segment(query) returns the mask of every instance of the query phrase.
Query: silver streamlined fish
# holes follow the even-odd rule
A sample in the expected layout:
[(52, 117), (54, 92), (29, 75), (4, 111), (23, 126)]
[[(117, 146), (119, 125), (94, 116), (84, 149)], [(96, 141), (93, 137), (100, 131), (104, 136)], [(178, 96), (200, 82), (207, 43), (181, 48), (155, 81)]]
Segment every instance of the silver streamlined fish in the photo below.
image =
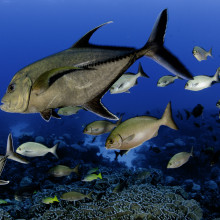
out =
[(159, 87), (164, 87), (169, 85), (170, 84), (174, 83), (174, 81), (180, 77), (176, 76), (167, 75), (162, 77), (158, 80), (157, 85)]
[(1, 109), (6, 112), (25, 113), (40, 113), (43, 118), (48, 121), (52, 117), (59, 118), (59, 116), (55, 111), (56, 108), (60, 108), (68, 106), (79, 106), (100, 116), (117, 121), (118, 118), (107, 110), (101, 103), (101, 98), (129, 67), (138, 59), (144, 56), (150, 57), (164, 67), (174, 74), (186, 79), (192, 79), (192, 76), (182, 63), (163, 46), (167, 22), (167, 8), (160, 14), (154, 26), (151, 34), (146, 44), (140, 49), (128, 47), (102, 46), (90, 44), (89, 41), (94, 32), (101, 27), (109, 22), (103, 24), (93, 29), (86, 34), (70, 48), (42, 59), (29, 65), (18, 71), (12, 79), (2, 100)]
[(130, 93), (129, 89), (136, 85), (137, 85), (137, 79), (140, 77), (144, 77), (149, 78), (149, 77), (143, 70), (143, 69), (140, 62), (139, 65), (138, 72), (137, 74), (129, 73), (125, 73), (114, 83), (110, 89), (110, 93), (112, 94), (123, 93), (123, 92)]

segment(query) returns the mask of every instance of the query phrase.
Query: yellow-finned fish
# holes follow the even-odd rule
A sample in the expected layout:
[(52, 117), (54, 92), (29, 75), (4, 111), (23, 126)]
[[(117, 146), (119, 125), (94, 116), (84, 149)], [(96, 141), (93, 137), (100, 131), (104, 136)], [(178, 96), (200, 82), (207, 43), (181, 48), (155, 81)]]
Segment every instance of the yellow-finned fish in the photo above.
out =
[(49, 170), (49, 174), (56, 177), (60, 177), (67, 176), (71, 174), (73, 172), (77, 174), (79, 173), (79, 165), (79, 164), (75, 166), (77, 167), (71, 168), (70, 167), (63, 165), (58, 165), (54, 167)]
[(97, 174), (96, 174), (92, 173), (94, 174), (89, 174), (85, 176), (82, 180), (82, 181), (86, 182), (90, 182), (99, 178), (100, 179), (102, 179), (102, 177), (101, 173)]
[(188, 162), (188, 161), (191, 155), (192, 157), (193, 155), (193, 146), (191, 149), (191, 152), (181, 152), (176, 154), (172, 157), (168, 163), (167, 168), (177, 168), (181, 166), (187, 162)]
[(194, 47), (192, 52), (194, 56), (198, 61), (207, 60), (208, 55), (209, 56), (212, 56), (212, 48), (208, 51), (207, 51), (204, 49), (198, 46), (196, 46)]
[(55, 196), (54, 198), (50, 197), (45, 197), (47, 198), (42, 199), (42, 203), (47, 204), (51, 204), (55, 202), (59, 202), (59, 201), (56, 195)]

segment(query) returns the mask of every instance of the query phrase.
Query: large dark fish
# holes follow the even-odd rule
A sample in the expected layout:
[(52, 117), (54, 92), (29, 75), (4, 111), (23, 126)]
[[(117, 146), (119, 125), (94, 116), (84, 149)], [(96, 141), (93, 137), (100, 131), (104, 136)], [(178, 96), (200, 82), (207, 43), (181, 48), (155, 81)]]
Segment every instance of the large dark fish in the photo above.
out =
[(27, 113), (35, 113), (39, 112), (45, 120), (49, 120), (51, 116), (59, 118), (54, 109), (69, 106), (80, 106), (96, 114), (109, 119), (117, 120), (118, 118), (107, 110), (101, 103), (101, 98), (117, 80), (135, 61), (143, 56), (148, 56), (154, 60), (174, 74), (186, 79), (192, 79), (192, 76), (182, 63), (163, 46), (167, 22), (167, 8), (160, 14), (154, 26), (151, 34), (146, 44), (141, 49), (137, 49), (128, 47), (124, 47), (102, 46), (90, 44), (89, 41), (95, 31), (107, 23), (101, 25), (90, 31), (74, 44), (71, 48), (47, 57), (27, 66), (16, 73), (9, 85), (6, 93), (2, 99), (2, 104), (1, 109), (6, 112)]

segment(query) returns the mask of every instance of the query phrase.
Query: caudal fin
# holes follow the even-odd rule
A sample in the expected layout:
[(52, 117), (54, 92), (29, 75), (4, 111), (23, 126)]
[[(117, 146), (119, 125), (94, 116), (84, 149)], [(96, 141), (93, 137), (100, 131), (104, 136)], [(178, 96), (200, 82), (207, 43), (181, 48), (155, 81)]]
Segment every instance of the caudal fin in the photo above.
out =
[(146, 48), (145, 55), (151, 58), (158, 63), (164, 67), (172, 73), (182, 78), (187, 79), (193, 79), (192, 75), (191, 74), (181, 62), (170, 52), (163, 46), (164, 42), (164, 38), (166, 30), (167, 22), (167, 9), (166, 9), (161, 12), (156, 21), (154, 25), (153, 29), (149, 38), (142, 50)]
[(91, 200), (92, 200), (91, 194), (92, 196), (93, 191), (90, 192), (90, 193), (86, 195), (87, 198)]
[(102, 179), (102, 176), (100, 172), (97, 176), (98, 178)]
[(141, 63), (139, 63), (138, 73), (136, 74), (140, 74), (140, 76), (144, 77), (149, 78), (149, 77), (144, 71), (142, 67)]
[(77, 164), (75, 168), (72, 169), (72, 171), (76, 173), (78, 176), (79, 174), (79, 165), (81, 164)]
[(220, 80), (220, 66), (216, 71), (215, 75), (213, 77), (213, 81), (215, 82), (219, 82)]
[(162, 121), (162, 125), (165, 125), (175, 130), (178, 130), (178, 128), (174, 121), (172, 117), (171, 102), (169, 102), (167, 106), (161, 119)]
[(54, 155), (58, 160), (59, 158), (56, 152), (57, 148), (59, 144), (59, 142), (51, 148), (50, 152), (53, 154), (54, 154)]
[(15, 152), (14, 151), (13, 142), (11, 132), (8, 137), (7, 144), (6, 153), (6, 157), (7, 155), (9, 160), (10, 159), (21, 163), (28, 164), (29, 162), (29, 161), (22, 157), (18, 154)]

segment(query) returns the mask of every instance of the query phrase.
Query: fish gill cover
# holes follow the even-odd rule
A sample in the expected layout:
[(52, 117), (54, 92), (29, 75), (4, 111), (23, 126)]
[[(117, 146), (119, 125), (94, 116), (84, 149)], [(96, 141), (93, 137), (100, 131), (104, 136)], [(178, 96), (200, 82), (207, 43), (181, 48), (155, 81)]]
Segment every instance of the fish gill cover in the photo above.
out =
[[(0, 92), (2, 101), (6, 107), (14, 107), (8, 112), (0, 111), (1, 124), (0, 131), (0, 160), (1, 164), (0, 189), (0, 218), (5, 219), (176, 219), (220, 219), (220, 181), (219, 98), (219, 30), (218, 25), (220, 3), (216, 0), (211, 2), (199, 1), (128, 1), (95, 1), (47, 0), (32, 1), (1, 0), (0, 5), (0, 20), (1, 34), (0, 38), (1, 76)], [(108, 91), (115, 82), (118, 93), (114, 94)], [(87, 88), (80, 91), (76, 89), (66, 95), (67, 88)], [(74, 103), (84, 108), (73, 108), (66, 105)], [(105, 148), (110, 143), (115, 146), (113, 150)], [(93, 29), (108, 21), (114, 21), (99, 28)], [(28, 112), (40, 112), (40, 114), (22, 114)], [(117, 119), (121, 120), (109, 120), (104, 117)], [(54, 54), (51, 59), (45, 58)], [(42, 62), (30, 65), (39, 60)], [(50, 108), (42, 109), (42, 105)], [(100, 98), (103, 106), (99, 104)], [(190, 78), (190, 72), (194, 78)]]

